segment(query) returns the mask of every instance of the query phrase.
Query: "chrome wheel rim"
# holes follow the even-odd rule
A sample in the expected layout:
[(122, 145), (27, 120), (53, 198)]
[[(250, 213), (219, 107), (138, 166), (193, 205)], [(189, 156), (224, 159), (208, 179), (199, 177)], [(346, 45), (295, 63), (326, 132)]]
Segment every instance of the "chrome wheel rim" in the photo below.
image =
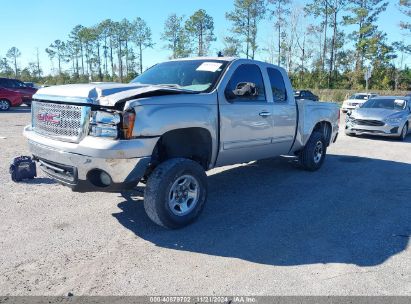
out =
[(323, 145), (322, 141), (318, 141), (315, 146), (314, 153), (314, 161), (317, 165), (321, 160), (323, 155)]
[(0, 100), (0, 110), (7, 110), (9, 107), (9, 105), (7, 101), (5, 100)]
[(200, 187), (199, 183), (196, 178), (190, 175), (184, 175), (177, 178), (174, 182), (170, 189), (168, 197), (168, 203), (169, 207), (173, 214), (179, 216), (183, 216), (189, 213), (194, 209), (198, 202), (199, 198)]

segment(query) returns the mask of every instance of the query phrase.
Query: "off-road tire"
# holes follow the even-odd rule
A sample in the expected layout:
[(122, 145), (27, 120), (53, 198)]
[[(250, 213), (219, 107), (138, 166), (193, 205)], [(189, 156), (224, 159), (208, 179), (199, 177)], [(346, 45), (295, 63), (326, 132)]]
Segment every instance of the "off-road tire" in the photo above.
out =
[[(185, 158), (174, 158), (166, 161), (157, 166), (148, 178), (144, 195), (144, 208), (149, 218), (155, 223), (166, 228), (173, 229), (181, 228), (188, 225), (197, 219), (204, 207), (207, 197), (207, 177), (202, 166), (196, 162)], [(190, 175), (196, 179), (199, 185), (199, 194), (197, 203), (189, 213), (184, 215), (175, 215), (171, 210), (169, 206), (169, 196), (170, 190), (174, 182), (180, 177), (186, 175)]]
[[(314, 131), (310, 137), (304, 148), (299, 155), (299, 161), (300, 165), (304, 170), (311, 171), (315, 171), (319, 169), (322, 165), (324, 161), (326, 154), (327, 144), (326, 146), (326, 141), (324, 138), (323, 133)], [(315, 155), (316, 147), (319, 142), (323, 143), (322, 144), (322, 156), (318, 162), (315, 161)]]

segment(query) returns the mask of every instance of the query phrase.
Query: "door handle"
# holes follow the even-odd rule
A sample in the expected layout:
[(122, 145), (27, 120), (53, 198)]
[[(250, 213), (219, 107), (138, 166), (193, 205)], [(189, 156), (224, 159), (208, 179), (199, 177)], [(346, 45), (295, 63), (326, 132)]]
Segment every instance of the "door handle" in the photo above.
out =
[(259, 115), (262, 117), (268, 117), (272, 115), (272, 113), (271, 112), (263, 111), (264, 112), (260, 112)]

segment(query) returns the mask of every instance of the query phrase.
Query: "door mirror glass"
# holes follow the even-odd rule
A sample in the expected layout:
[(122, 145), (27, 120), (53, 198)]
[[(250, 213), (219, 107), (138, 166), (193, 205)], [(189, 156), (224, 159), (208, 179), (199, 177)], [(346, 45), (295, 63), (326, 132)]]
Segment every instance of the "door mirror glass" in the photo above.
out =
[(396, 106), (400, 108), (404, 108), (405, 104), (405, 100), (398, 99), (397, 98), (394, 102)]
[(250, 97), (254, 96), (258, 96), (258, 88), (257, 88), (255, 83), (249, 82), (241, 82), (237, 84), (235, 89), (233, 90), (233, 94), (238, 97), (243, 97), (250, 96)]
[(237, 101), (241, 102), (246, 101), (266, 101), (264, 83), (261, 71), (257, 65), (253, 64), (243, 64), (236, 69), (231, 77), (229, 82), (226, 87), (225, 92), (225, 96), (228, 101)]

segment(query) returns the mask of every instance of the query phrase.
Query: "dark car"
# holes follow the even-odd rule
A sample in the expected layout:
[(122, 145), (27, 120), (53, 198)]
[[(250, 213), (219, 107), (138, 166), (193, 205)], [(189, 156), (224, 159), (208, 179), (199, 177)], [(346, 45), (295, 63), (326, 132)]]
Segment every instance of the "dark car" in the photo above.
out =
[(21, 97), (19, 93), (10, 90), (5, 88), (0, 88), (0, 111), (6, 111), (10, 109), (10, 107), (15, 107), (20, 106), (23, 102)]
[(19, 94), (23, 103), (29, 105), (31, 104), (32, 97), (37, 91), (37, 89), (28, 86), (21, 81), (14, 79), (4, 78), (0, 78), (0, 88), (4, 88), (10, 91), (12, 91)]
[(299, 91), (294, 91), (294, 95), (295, 99), (305, 99), (315, 101), (319, 101), (319, 97), (311, 92), (312, 91), (306, 90), (297, 90)]

